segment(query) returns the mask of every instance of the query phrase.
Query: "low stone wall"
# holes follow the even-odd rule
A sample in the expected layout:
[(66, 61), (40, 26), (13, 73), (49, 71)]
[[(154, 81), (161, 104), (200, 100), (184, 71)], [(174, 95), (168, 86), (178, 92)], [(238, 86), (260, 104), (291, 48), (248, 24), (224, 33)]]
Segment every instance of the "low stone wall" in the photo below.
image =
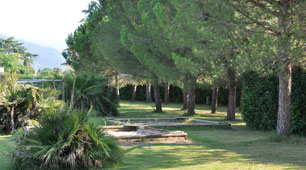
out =
[(187, 133), (186, 133), (182, 131), (170, 131), (162, 129), (150, 128), (145, 126), (127, 125), (125, 126), (105, 126), (101, 127), (104, 128), (110, 136), (112, 136), (116, 138), (122, 143), (183, 143), (190, 142), (187, 138)]

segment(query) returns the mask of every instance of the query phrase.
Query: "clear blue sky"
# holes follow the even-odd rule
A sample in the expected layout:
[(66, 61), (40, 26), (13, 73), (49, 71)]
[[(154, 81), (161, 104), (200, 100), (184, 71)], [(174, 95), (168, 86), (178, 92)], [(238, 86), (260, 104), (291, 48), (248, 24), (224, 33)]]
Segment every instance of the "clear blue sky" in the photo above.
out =
[(87, 8), (88, 3), (92, 0), (0, 0), (0, 34), (8, 36), (13, 36), (19, 39), (36, 43), (46, 46), (54, 48), (60, 51), (66, 48), (65, 41), (69, 33), (73, 32), (77, 27), (80, 23), (79, 22), (85, 15), (81, 11)]

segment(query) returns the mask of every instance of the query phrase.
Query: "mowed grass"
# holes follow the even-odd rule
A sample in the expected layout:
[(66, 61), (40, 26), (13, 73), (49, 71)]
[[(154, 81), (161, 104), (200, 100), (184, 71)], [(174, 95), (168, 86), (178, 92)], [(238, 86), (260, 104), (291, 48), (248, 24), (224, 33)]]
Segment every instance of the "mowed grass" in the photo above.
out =
[[(236, 113), (237, 121), (227, 121), (232, 124), (232, 130), (225, 130), (211, 129), (205, 130), (189, 129), (184, 131), (188, 133), (188, 138), (194, 141), (194, 144), (190, 145), (162, 144), (144, 144), (132, 146), (124, 146), (125, 156), (123, 162), (112, 169), (128, 169), (133, 170), (152, 169), (184, 169), (191, 170), (206, 169), (210, 170), (217, 169), (233, 169), (237, 170), (256, 169), (262, 170), (265, 169), (271, 170), (286, 169), (306, 169), (306, 138), (293, 136), (289, 138), (279, 138), (272, 132), (267, 132), (253, 131), (246, 128), (240, 113)], [(163, 105), (163, 113), (154, 113), (154, 104), (152, 103), (121, 101), (120, 108), (121, 117), (129, 118), (136, 117), (174, 117), (186, 115), (186, 111), (181, 110), (181, 104), (173, 104)], [(226, 121), (226, 108), (224, 107), (218, 108), (217, 114), (211, 115), (209, 106), (196, 105), (196, 115), (192, 117), (208, 120), (221, 121)]]
[[(188, 138), (194, 141), (194, 144), (144, 144), (127, 146), (123, 146), (124, 154), (124, 158), (122, 162), (109, 169), (132, 170), (179, 169), (196, 170), (200, 169), (217, 170), (224, 170), (228, 169), (232, 170), (251, 170), (256, 169), (261, 170), (298, 169), (296, 170), (306, 169), (306, 137), (291, 136), (290, 138), (282, 138), (278, 137), (272, 132), (267, 132), (253, 131), (246, 128), (239, 112), (236, 121), (229, 121), (232, 125), (232, 130), (206, 129), (182, 129), (188, 133)], [(171, 117), (184, 116), (187, 112), (180, 110), (182, 104), (173, 104), (163, 105), (163, 113), (154, 113), (154, 103), (120, 101), (120, 117), (130, 118), (141, 117)], [(10, 153), (14, 148), (14, 143), (10, 136), (0, 136), (0, 170), (11, 170), (13, 163)], [(217, 114), (212, 115), (208, 106), (203, 106), (197, 105), (195, 118), (199, 118), (207, 120), (226, 121), (226, 107), (218, 108)], [(102, 124), (101, 118), (95, 119)]]
[(10, 135), (0, 135), (0, 170), (8, 170), (12, 169), (13, 163), (13, 159), (11, 157), (11, 153), (14, 148), (14, 142), (11, 137)]

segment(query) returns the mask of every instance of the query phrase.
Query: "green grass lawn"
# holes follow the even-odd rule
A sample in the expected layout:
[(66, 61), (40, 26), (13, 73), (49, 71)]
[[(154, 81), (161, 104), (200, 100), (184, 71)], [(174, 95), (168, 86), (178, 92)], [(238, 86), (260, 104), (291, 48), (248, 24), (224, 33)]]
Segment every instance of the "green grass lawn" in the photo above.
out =
[(13, 161), (11, 157), (11, 153), (14, 148), (14, 143), (11, 137), (12, 136), (4, 135), (0, 135), (0, 170), (8, 170), (12, 169)]
[[(248, 130), (241, 118), (241, 116), (238, 112), (236, 121), (229, 121), (233, 125), (232, 130), (223, 130), (213, 129), (207, 130), (203, 129), (199, 130), (195, 129), (189, 129), (184, 131), (188, 133), (189, 139), (193, 140), (195, 144), (189, 145), (163, 144), (145, 144), (129, 146), (123, 146), (125, 154), (123, 161), (111, 169), (129, 169), (133, 170), (152, 169), (188, 169), (192, 170), (205, 169), (213, 170), (214, 169), (233, 169), (237, 170), (256, 169), (269, 169), (273, 170), (284, 169), (306, 169), (306, 138), (293, 136), (289, 138), (280, 138), (275, 136), (274, 132), (261, 132)], [(181, 105), (175, 104), (164, 105), (164, 113), (153, 113), (154, 108), (154, 104), (149, 104), (141, 102), (133, 102), (121, 101), (120, 108), (121, 117), (174, 117), (184, 115), (186, 111), (180, 110)], [(0, 136), (0, 170), (9, 170), (12, 165), (12, 160), (10, 157), (10, 152), (13, 148), (13, 142), (10, 136)], [(197, 106), (196, 111), (197, 115), (193, 116), (194, 117), (208, 120), (225, 121), (226, 113), (226, 108), (222, 107), (217, 114), (211, 115), (208, 106)], [(97, 118), (97, 122), (102, 119)]]

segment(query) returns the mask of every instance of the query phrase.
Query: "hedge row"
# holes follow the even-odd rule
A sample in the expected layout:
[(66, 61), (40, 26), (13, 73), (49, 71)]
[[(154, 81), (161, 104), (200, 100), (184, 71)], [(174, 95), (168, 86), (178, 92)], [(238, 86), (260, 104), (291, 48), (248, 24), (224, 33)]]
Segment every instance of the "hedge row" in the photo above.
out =
[[(278, 77), (276, 73), (264, 76), (262, 76), (255, 72), (247, 72), (242, 75), (243, 84), (242, 111), (243, 118), (246, 123), (248, 127), (258, 130), (275, 130), (277, 122), (278, 100)], [(291, 132), (294, 134), (306, 135), (306, 103), (305, 105), (306, 97), (306, 71), (301, 68), (293, 68), (292, 87), (291, 110)]]

